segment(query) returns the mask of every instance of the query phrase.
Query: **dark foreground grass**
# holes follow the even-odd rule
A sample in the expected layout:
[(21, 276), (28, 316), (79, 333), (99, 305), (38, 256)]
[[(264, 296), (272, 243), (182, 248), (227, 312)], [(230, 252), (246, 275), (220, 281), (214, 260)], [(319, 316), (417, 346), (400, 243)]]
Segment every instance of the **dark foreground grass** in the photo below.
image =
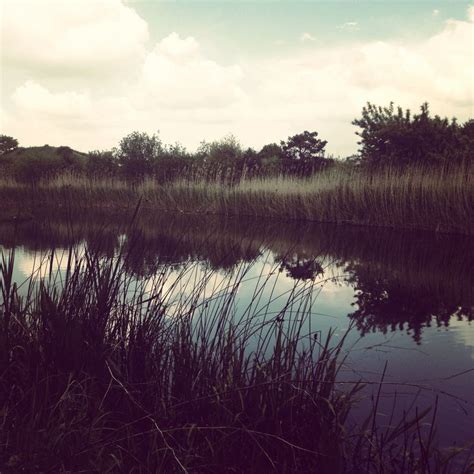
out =
[[(234, 310), (237, 288), (248, 275), (246, 265), (237, 269), (218, 285), (214, 274), (183, 265), (177, 278), (168, 267), (159, 269), (153, 278), (138, 280), (126, 275), (126, 253), (108, 259), (87, 251), (81, 254), (71, 250), (63, 271), (55, 270), (55, 254), (23, 286), (13, 282), (14, 252), (3, 253), (0, 268), (0, 471), (5, 472), (187, 472), (210, 473), (237, 472), (308, 472), (315, 473), (376, 472), (468, 472), (472, 465), (460, 461), (459, 451), (441, 452), (434, 447), (434, 413), (426, 420), (426, 412), (394, 421), (382, 429), (377, 422), (377, 396), (372, 414), (358, 427), (348, 430), (347, 417), (360, 392), (360, 384), (338, 386), (337, 377), (343, 358), (343, 340), (336, 344), (331, 334), (324, 340), (306, 324), (311, 310), (311, 284), (297, 284), (288, 294), (279, 314), (272, 314), (265, 303), (257, 310), (252, 302), (237, 316)], [(254, 302), (261, 298), (268, 281), (264, 274), (256, 281)]]
[(415, 167), (400, 169), (363, 170), (341, 166), (337, 166), (308, 178), (300, 178), (288, 176), (245, 179), (230, 184), (226, 181), (178, 180), (164, 185), (150, 178), (138, 183), (131, 183), (118, 178), (96, 179), (84, 176), (64, 175), (27, 185), (8, 178), (0, 179), (0, 200), (10, 214), (36, 213), (38, 208), (54, 208), (89, 209), (93, 207), (113, 209), (133, 208), (139, 199), (149, 212), (164, 211), (176, 213), (211, 214), (230, 216), (251, 216), (323, 222), (420, 229), (469, 234), (474, 234), (474, 166), (468, 161), (462, 164), (445, 167)]

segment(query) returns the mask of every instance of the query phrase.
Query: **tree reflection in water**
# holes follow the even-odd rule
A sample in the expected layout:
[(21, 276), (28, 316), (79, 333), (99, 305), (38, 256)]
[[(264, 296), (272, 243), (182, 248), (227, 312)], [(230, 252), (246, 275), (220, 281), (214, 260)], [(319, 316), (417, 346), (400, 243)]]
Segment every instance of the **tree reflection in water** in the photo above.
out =
[(418, 287), (408, 286), (402, 280), (375, 274), (362, 264), (358, 263), (352, 263), (347, 266), (350, 276), (346, 281), (355, 288), (356, 301), (352, 304), (358, 308), (348, 316), (355, 321), (357, 329), (364, 335), (371, 332), (381, 332), (385, 334), (389, 331), (407, 330), (417, 343), (421, 342), (423, 328), (435, 324), (440, 327), (447, 327), (452, 317), (458, 320), (466, 319), (470, 321), (474, 319), (474, 313), (473, 300), (465, 301), (454, 297), (449, 298), (428, 288), (424, 288), (422, 284)]
[(293, 279), (314, 281), (330, 279), (353, 286), (355, 292), (354, 311), (348, 315), (362, 334), (407, 330), (417, 342), (421, 342), (423, 328), (431, 325), (448, 326), (451, 318), (474, 320), (474, 245), (472, 237), (453, 236), (385, 230), (305, 223), (189, 216), (149, 215), (144, 211), (131, 226), (129, 214), (115, 215), (99, 211), (91, 211), (86, 215), (75, 215), (72, 221), (69, 216), (53, 215), (39, 215), (34, 221), (18, 224), (0, 223), (0, 245), (6, 247), (21, 246), (30, 251), (64, 248), (81, 243), (97, 252), (109, 256), (121, 250), (126, 257), (126, 269), (137, 276), (151, 276), (162, 266), (179, 266), (198, 261), (209, 269), (230, 272), (241, 262), (255, 262), (259, 266), (259, 257), (269, 250), (278, 264), (280, 272)]

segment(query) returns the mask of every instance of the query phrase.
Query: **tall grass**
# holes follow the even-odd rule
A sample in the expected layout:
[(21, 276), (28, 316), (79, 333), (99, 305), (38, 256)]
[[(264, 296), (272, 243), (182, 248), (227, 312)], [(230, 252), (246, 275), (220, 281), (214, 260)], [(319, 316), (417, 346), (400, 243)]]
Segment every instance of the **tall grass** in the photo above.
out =
[[(348, 431), (345, 421), (362, 387), (357, 383), (339, 386), (336, 378), (344, 361), (343, 340), (336, 342), (330, 333), (323, 341), (317, 332), (303, 330), (311, 308), (311, 284), (296, 283), (278, 314), (269, 313), (269, 301), (258, 308), (252, 303), (237, 315), (234, 302), (239, 287), (247, 276), (247, 265), (234, 269), (223, 287), (213, 284), (211, 294), (207, 289), (214, 273), (196, 273), (200, 278), (189, 277), (195, 266), (183, 267), (177, 278), (172, 278), (167, 266), (148, 279), (131, 278), (126, 272), (127, 253), (123, 252), (107, 259), (86, 249), (82, 255), (70, 249), (65, 270), (54, 270), (54, 253), (47, 262), (41, 279), (30, 278), (20, 286), (13, 279), (14, 251), (3, 253), (0, 265), (0, 425), (0, 465), (3, 472), (329, 472), (448, 472), (451, 466), (457, 472), (469, 472), (469, 464), (456, 463), (455, 452), (442, 453), (435, 448), (433, 429), (423, 430), (424, 412), (392, 423), (382, 429), (377, 422), (377, 399), (373, 411), (359, 428)], [(255, 286), (255, 301), (260, 299), (269, 278), (262, 274)]]
[(0, 183), (0, 199), (10, 205), (11, 212), (15, 212), (19, 205), (29, 207), (31, 212), (39, 205), (55, 206), (124, 208), (134, 205), (141, 196), (145, 208), (179, 213), (214, 214), (240, 216), (259, 216), (327, 222), (424, 229), (472, 234), (474, 230), (474, 168), (470, 163), (444, 168), (427, 168), (383, 169), (372, 172), (338, 166), (308, 178), (285, 177), (244, 179), (234, 185), (216, 181), (178, 180), (163, 186), (151, 178), (134, 185), (118, 179), (92, 179), (81, 176), (64, 175), (41, 182), (36, 187), (26, 186), (5, 178)]

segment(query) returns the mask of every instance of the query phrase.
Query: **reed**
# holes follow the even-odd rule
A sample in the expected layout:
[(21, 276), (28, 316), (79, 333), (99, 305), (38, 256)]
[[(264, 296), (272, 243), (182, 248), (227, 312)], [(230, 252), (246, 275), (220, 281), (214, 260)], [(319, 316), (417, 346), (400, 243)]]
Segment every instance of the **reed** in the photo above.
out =
[(323, 222), (344, 223), (401, 228), (411, 228), (470, 234), (474, 233), (474, 167), (468, 163), (444, 168), (431, 168), (415, 167), (400, 169), (383, 169), (372, 171), (337, 166), (308, 178), (299, 178), (288, 176), (247, 179), (231, 184), (220, 181), (179, 180), (163, 185), (150, 178), (138, 184), (132, 184), (116, 179), (93, 179), (82, 176), (64, 175), (42, 181), (34, 187), (20, 184), (7, 178), (0, 181), (0, 199), (9, 205), (10, 212), (28, 208), (33, 214), (38, 206), (57, 206), (79, 208), (103, 207), (117, 209), (131, 207), (141, 198), (145, 209), (179, 213), (208, 214), (239, 216), (271, 217)]
[(269, 313), (270, 301), (260, 301), (268, 278), (262, 274), (255, 286), (255, 300), (237, 314), (234, 303), (239, 286), (245, 281), (249, 266), (241, 264), (220, 281), (215, 273), (194, 265), (182, 266), (176, 276), (169, 265), (160, 267), (150, 278), (131, 277), (126, 271), (128, 253), (123, 249), (109, 258), (87, 249), (82, 253), (70, 248), (63, 270), (56, 270), (54, 251), (43, 263), (43, 268), (20, 285), (13, 278), (14, 250), (3, 252), (0, 267), (0, 403), (0, 467), (6, 472), (373, 472), (450, 472), (468, 472), (473, 465), (458, 463), (456, 453), (436, 450), (433, 429), (423, 430), (426, 411), (382, 428), (377, 424), (377, 408), (383, 377), (374, 402), (374, 410), (361, 426), (347, 430), (347, 417), (360, 392), (360, 383), (340, 384), (337, 377), (344, 362), (343, 338), (337, 343), (331, 333), (322, 342), (317, 332), (304, 330), (306, 319), (311, 312), (313, 283), (295, 283), (278, 314)]

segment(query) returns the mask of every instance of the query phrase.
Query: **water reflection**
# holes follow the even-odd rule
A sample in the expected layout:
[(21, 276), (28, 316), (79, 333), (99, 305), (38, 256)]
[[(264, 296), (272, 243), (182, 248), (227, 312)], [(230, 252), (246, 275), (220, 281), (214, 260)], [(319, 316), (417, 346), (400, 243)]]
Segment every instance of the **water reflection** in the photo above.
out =
[(0, 223), (0, 245), (6, 248), (21, 246), (29, 253), (82, 245), (104, 256), (112, 256), (120, 250), (126, 256), (126, 268), (130, 273), (142, 277), (153, 276), (162, 265), (183, 266), (190, 262), (199, 262), (208, 269), (230, 272), (243, 262), (257, 262), (265, 252), (269, 251), (281, 273), (294, 280), (331, 281), (333, 285), (345, 285), (353, 288), (353, 310), (348, 314), (362, 335), (378, 332), (384, 334), (394, 331), (408, 331), (417, 343), (421, 343), (424, 329), (433, 325), (445, 327), (453, 320), (472, 320), (474, 316), (474, 275), (472, 271), (474, 263), (473, 239), (466, 237), (351, 227), (338, 227), (319, 224), (242, 219), (227, 219), (198, 216), (149, 215), (144, 209), (133, 224), (130, 215), (98, 212), (78, 215), (72, 220), (66, 216), (38, 216), (35, 220), (18, 224)]
[(347, 280), (355, 288), (356, 300), (354, 305), (358, 308), (348, 316), (354, 320), (359, 331), (364, 335), (370, 332), (380, 331), (385, 334), (389, 331), (404, 330), (411, 334), (417, 343), (421, 342), (423, 328), (434, 324), (439, 327), (448, 327), (452, 318), (458, 321), (465, 320), (472, 321), (474, 317), (474, 308), (471, 300), (467, 295), (463, 297), (454, 287), (451, 292), (437, 290), (421, 282), (416, 285), (409, 285), (403, 279), (374, 273), (369, 267), (360, 263), (354, 263), (347, 266), (350, 276)]

